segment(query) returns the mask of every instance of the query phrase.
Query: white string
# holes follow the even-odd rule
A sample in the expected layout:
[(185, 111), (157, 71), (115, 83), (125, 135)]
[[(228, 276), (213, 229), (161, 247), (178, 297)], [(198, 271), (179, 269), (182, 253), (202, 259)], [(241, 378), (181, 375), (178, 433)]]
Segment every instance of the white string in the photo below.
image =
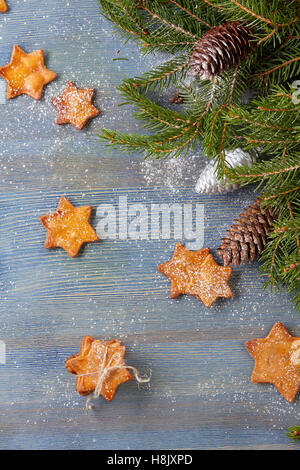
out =
[(115, 366), (111, 365), (115, 359), (121, 358), (118, 352), (113, 354), (105, 367), (104, 366), (107, 358), (108, 348), (106, 345), (102, 363), (100, 364), (99, 371), (83, 374), (79, 374), (78, 377), (93, 375), (97, 374), (99, 375), (95, 389), (94, 394), (86, 400), (86, 409), (90, 410), (94, 408), (90, 403), (90, 401), (100, 396), (102, 388), (104, 381), (107, 376), (111, 371), (116, 370), (128, 369), (132, 370), (135, 378), (138, 383), (148, 383), (151, 377), (151, 373), (149, 377), (140, 377), (138, 371), (135, 367), (129, 366), (123, 363)]

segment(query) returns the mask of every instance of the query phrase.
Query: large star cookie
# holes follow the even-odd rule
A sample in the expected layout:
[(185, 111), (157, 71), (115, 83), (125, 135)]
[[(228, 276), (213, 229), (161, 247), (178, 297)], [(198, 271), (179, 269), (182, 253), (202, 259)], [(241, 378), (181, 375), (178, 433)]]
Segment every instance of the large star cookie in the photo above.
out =
[(232, 272), (232, 268), (220, 266), (216, 263), (208, 248), (204, 248), (197, 251), (191, 251), (179, 243), (177, 243), (171, 260), (158, 266), (158, 270), (171, 280), (170, 298), (175, 298), (182, 294), (191, 294), (203, 302), (205, 306), (210, 307), (218, 297), (232, 297), (232, 292), (227, 282)]
[(58, 204), (56, 212), (45, 215), (40, 217), (40, 220), (47, 230), (47, 235), (44, 247), (48, 249), (59, 247), (63, 248), (71, 257), (75, 257), (84, 243), (97, 241), (99, 239), (96, 232), (89, 223), (90, 214), (92, 210), (92, 206), (75, 207), (62, 195)]
[(5, 12), (9, 9), (8, 8), (6, 4), (5, 0), (0, 0), (0, 13)]
[(4, 78), (7, 82), (7, 99), (13, 98), (22, 94), (26, 94), (36, 100), (40, 100), (41, 98), (44, 86), (56, 78), (57, 74), (49, 70), (44, 65), (44, 57), (43, 50), (37, 50), (27, 55), (19, 46), (15, 45), (13, 47), (10, 63), (4, 66), (0, 67), (0, 76)]
[(285, 399), (289, 402), (293, 402), (300, 386), (300, 337), (294, 337), (290, 335), (281, 322), (275, 323), (267, 337), (259, 339), (250, 340), (245, 343), (246, 348), (255, 361), (255, 363), (251, 378), (251, 382), (262, 383), (272, 383)]
[[(77, 392), (84, 396), (88, 395), (94, 392), (97, 386), (98, 380), (102, 377), (101, 395), (109, 401), (112, 401), (119, 385), (133, 379), (124, 362), (125, 348), (119, 340), (115, 339), (103, 342), (95, 339), (89, 336), (85, 336), (82, 340), (80, 352), (68, 358), (65, 362), (66, 367), (69, 372), (77, 375), (76, 388)], [(106, 368), (113, 368), (112, 370), (104, 372)]]
[(60, 96), (54, 98), (50, 101), (56, 108), (58, 112), (56, 123), (60, 125), (69, 123), (79, 130), (81, 130), (86, 124), (88, 120), (98, 115), (100, 112), (92, 103), (92, 101), (94, 90), (90, 88), (82, 89), (78, 89), (72, 81), (67, 81), (65, 88)]

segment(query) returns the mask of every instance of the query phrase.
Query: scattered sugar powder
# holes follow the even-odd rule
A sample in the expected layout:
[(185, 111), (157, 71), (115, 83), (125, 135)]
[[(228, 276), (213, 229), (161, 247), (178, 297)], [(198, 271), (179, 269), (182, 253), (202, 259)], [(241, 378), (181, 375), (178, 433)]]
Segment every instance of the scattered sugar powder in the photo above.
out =
[(171, 190), (171, 192), (176, 193), (181, 191), (183, 187), (194, 186), (197, 176), (201, 170), (201, 166), (204, 166), (204, 159), (200, 159), (200, 151), (198, 155), (185, 156), (180, 156), (176, 158), (160, 159), (154, 160), (150, 158), (145, 159), (140, 162), (140, 170), (143, 176), (147, 186), (162, 187), (166, 187)]

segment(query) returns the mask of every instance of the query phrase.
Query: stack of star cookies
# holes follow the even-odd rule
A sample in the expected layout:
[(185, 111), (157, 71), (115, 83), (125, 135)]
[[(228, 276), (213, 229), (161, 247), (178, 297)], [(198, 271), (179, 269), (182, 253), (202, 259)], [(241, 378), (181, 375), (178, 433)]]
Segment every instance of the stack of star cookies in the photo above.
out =
[(227, 282), (232, 272), (232, 268), (218, 265), (210, 252), (209, 248), (205, 248), (195, 251), (188, 250), (184, 245), (177, 243), (171, 260), (165, 263), (158, 265), (158, 270), (171, 280), (170, 298), (175, 298), (182, 294), (188, 294), (192, 295), (203, 302), (205, 306), (210, 307), (218, 297), (232, 298), (233, 294)]

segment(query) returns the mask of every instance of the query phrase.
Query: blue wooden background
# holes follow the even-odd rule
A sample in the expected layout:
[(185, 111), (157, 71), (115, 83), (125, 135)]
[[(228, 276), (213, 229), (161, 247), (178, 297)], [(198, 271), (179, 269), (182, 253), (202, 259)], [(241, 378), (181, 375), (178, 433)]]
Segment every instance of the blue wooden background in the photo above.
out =
[[(38, 219), (39, 215), (55, 210), (60, 195), (66, 194), (74, 205), (116, 203), (120, 195), (127, 195), (129, 203), (205, 203), (205, 244), (215, 249), (227, 225), (254, 196), (251, 188), (220, 196), (199, 196), (192, 190), (203, 165), (197, 156), (186, 161), (145, 163), (141, 155), (121, 155), (98, 141), (96, 134), (101, 127), (116, 127), (121, 130), (143, 132), (142, 125), (130, 116), (130, 106), (119, 108), (115, 88), (123, 78), (138, 74), (160, 61), (161, 57), (141, 57), (134, 42), (123, 43), (113, 32), (112, 25), (99, 15), (97, 0), (8, 0), (9, 12), (0, 16), (0, 66), (9, 62), (12, 46), (16, 43), (28, 52), (44, 48), (47, 66), (58, 74), (58, 79), (47, 86), (41, 103), (24, 96), (7, 102), (4, 98), (5, 86), (0, 88), (0, 319), (0, 340), (6, 342), (7, 362), (0, 367), (0, 449), (120, 449), (159, 448), (234, 449), (295, 449), (285, 435), (286, 427), (300, 422), (300, 403), (288, 404), (271, 385), (251, 384), (250, 379), (253, 362), (244, 347), (244, 340), (265, 336), (275, 321), (281, 320), (293, 334), (300, 336), (299, 316), (289, 302), (285, 291), (275, 295), (263, 290), (263, 279), (259, 277), (257, 264), (234, 270), (231, 280), (234, 299), (216, 302), (210, 310), (192, 297), (169, 300), (169, 281), (157, 272), (156, 266), (171, 256), (175, 240), (104, 241), (86, 246), (78, 258), (72, 259), (62, 250), (43, 250), (45, 232)], [(64, 360), (78, 350), (83, 334), (103, 338), (120, 337), (127, 346), (127, 362), (145, 371), (152, 370), (151, 386), (138, 387), (135, 381), (121, 386), (112, 404), (100, 399), (92, 412), (85, 411), (85, 399), (75, 393), (75, 378), (64, 370)], [(81, 132), (70, 126), (56, 126), (54, 109), (49, 102), (63, 87), (66, 80), (74, 80), (79, 87), (95, 87), (96, 103), (103, 112)], [(129, 60), (114, 61), (118, 56)], [(163, 96), (159, 99), (166, 102), (169, 97)]]

